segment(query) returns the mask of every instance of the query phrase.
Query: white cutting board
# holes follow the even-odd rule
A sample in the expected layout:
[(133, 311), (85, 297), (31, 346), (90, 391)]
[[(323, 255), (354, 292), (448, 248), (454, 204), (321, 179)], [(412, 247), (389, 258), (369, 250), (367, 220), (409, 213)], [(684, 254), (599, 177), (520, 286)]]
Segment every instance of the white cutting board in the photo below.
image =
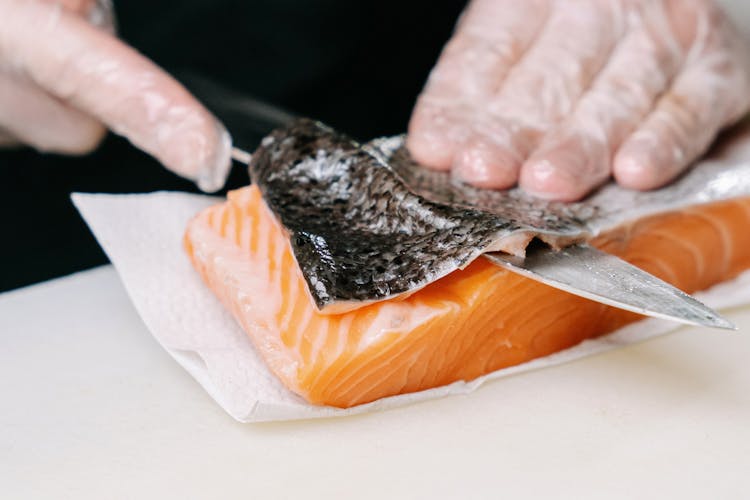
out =
[(740, 332), (727, 334), (694, 328), (564, 365), (491, 382), (472, 394), (423, 403), (391, 411), (346, 418), (273, 424), (237, 424), (155, 342), (133, 309), (114, 271), (108, 266), (0, 296), (0, 498), (138, 498), (540, 498), (742, 498), (750, 489), (750, 307), (726, 315), (740, 326)]

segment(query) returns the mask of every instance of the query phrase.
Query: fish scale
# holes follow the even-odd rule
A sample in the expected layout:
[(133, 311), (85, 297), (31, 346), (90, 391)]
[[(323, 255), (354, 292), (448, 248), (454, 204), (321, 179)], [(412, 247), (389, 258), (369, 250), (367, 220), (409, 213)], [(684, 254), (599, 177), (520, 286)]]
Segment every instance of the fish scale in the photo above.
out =
[(252, 180), (261, 190), (267, 203), (288, 233), (294, 254), (318, 309), (338, 312), (418, 289), (466, 265), (490, 248), (494, 242), (518, 229), (513, 221), (477, 210), (458, 209), (444, 204), (432, 202), (412, 193), (397, 174), (379, 158), (360, 147), (356, 142), (314, 121), (298, 120), (288, 128), (272, 132), (253, 156), (250, 166)]

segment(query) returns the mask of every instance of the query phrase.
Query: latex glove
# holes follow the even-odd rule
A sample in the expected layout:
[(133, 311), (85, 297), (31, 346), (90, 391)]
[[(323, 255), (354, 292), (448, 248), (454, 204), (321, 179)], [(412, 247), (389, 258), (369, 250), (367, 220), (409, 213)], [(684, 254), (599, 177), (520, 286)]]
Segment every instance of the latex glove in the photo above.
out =
[(578, 200), (613, 175), (622, 186), (638, 189), (658, 188), (673, 179), (708, 148), (720, 129), (738, 120), (750, 107), (750, 52), (746, 43), (712, 0), (474, 0), (460, 19), (455, 34), (445, 48), (412, 114), (407, 145), (416, 160), (432, 168), (448, 170), (463, 181), (482, 187), (505, 189), (518, 183), (527, 191), (544, 198)]
[(133, 144), (154, 156), (168, 168), (180, 175), (197, 182), (202, 189), (213, 192), (223, 186), (230, 164), (231, 141), (224, 127), (178, 83), (153, 63), (114, 37), (110, 2), (90, 0), (0, 0), (0, 145), (16, 142), (30, 145), (40, 150), (76, 154), (93, 150), (102, 138), (106, 127), (128, 138)]

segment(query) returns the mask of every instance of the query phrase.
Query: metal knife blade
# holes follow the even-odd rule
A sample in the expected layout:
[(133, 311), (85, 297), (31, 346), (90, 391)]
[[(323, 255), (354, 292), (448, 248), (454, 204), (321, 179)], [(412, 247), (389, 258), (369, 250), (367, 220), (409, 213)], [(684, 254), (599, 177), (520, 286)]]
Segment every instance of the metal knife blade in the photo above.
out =
[(547, 247), (529, 248), (525, 258), (497, 252), (483, 255), (493, 263), (511, 271), (567, 292), (618, 308), (649, 316), (671, 320), (686, 324), (736, 330), (736, 326), (691, 296), (648, 273), (612, 255), (585, 244), (578, 244), (557, 251)]

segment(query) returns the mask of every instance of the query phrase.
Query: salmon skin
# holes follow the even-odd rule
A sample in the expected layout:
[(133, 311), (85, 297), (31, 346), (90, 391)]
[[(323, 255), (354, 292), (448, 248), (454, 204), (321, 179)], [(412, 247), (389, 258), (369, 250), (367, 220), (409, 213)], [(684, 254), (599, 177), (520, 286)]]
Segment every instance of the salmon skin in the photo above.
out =
[(522, 256), (528, 243), (535, 237), (557, 248), (590, 239), (637, 218), (705, 203), (750, 196), (750, 163), (703, 162), (672, 185), (658, 191), (638, 193), (609, 184), (581, 203), (562, 203), (536, 199), (517, 189), (501, 192), (473, 188), (455, 181), (449, 174), (420, 168), (410, 157), (403, 144), (403, 136), (375, 140), (363, 145), (313, 120), (300, 119), (266, 137), (252, 158), (249, 171), (275, 218), (282, 224), (311, 296), (321, 313), (338, 314), (376, 302), (412, 293), (470, 264), (485, 252), (499, 251)]
[[(520, 226), (511, 220), (473, 209), (457, 209), (449, 205), (433, 202), (411, 192), (399, 176), (380, 155), (316, 122), (302, 119), (295, 122), (287, 128), (274, 131), (253, 155), (250, 165), (251, 179), (260, 189), (269, 207), (286, 230), (296, 259), (318, 308), (327, 312), (338, 313), (406, 292), (411, 292), (464, 266), (492, 247), (492, 243), (518, 230)], [(562, 232), (575, 221), (562, 219), (556, 226)]]

